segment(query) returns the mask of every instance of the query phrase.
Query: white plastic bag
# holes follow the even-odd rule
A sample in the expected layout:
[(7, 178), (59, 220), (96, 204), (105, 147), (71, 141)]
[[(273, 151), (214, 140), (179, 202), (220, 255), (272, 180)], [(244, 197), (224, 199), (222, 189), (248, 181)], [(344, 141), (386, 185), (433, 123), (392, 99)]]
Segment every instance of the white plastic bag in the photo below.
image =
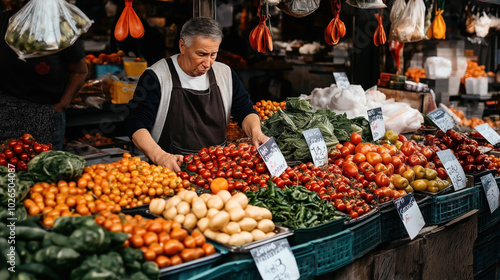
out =
[(485, 12), (483, 12), (483, 13), (480, 17), (479, 13), (476, 17), (475, 24), (475, 31), (477, 36), (482, 38), (486, 37), (489, 31), (491, 22), (493, 22), (491, 20)]
[(426, 76), (427, 78), (432, 79), (446, 79), (450, 77), (452, 72), (452, 64), (450, 60), (442, 57), (428, 57), (425, 62), (424, 65)]
[(346, 3), (354, 7), (364, 9), (380, 9), (388, 7), (383, 3), (383, 1), (381, 0), (347, 0)]
[(21, 9), (9, 19), (9, 25), (6, 32), (5, 39), (7, 43), (18, 55), (20, 59), (44, 56), (61, 50), (72, 45), (82, 33), (87, 32), (93, 22), (80, 10), (75, 6), (63, 0), (31, 0)]
[(390, 20), (393, 25), (399, 18), (403, 13), (406, 8), (406, 1), (404, 0), (395, 0), (390, 13)]
[(401, 15), (396, 21), (392, 23), (390, 33), (390, 40), (401, 42), (412, 42), (419, 41), (425, 38), (424, 28), (425, 14), (425, 5), (423, 0), (409, 0), (406, 6), (406, 8)]
[(384, 120), (386, 130), (390, 130), (395, 132), (399, 134), (404, 133), (414, 132), (418, 130), (424, 121), (422, 114), (417, 110), (410, 107), (408, 104), (404, 104), (408, 106), (399, 110), (386, 119), (385, 117)]

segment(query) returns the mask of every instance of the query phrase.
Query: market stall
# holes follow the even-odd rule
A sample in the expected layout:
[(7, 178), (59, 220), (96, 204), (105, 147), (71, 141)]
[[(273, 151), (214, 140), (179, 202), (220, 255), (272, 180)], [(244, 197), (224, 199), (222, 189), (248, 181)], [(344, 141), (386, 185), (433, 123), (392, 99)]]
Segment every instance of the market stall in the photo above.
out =
[[(221, 54), (220, 60), (235, 67), (245, 85), (264, 93), (251, 93), (263, 133), (271, 139), (257, 148), (233, 118), (226, 125), (226, 146), (208, 146), (183, 156), (179, 172), (157, 164), (144, 155), (125, 134), (124, 123), (139, 78), (150, 62), (120, 51), (86, 53), (89, 76), (67, 112), (65, 149), (56, 151), (50, 142), (40, 142), (27, 131), (0, 144), (0, 279), (381, 279), (396, 278), (497, 279), (500, 275), (500, 191), (500, 133), (498, 102), (492, 66), (460, 40), (444, 41), (446, 37), (458, 34), (445, 28), (450, 22), (446, 12), (457, 7), (439, 0), (351, 1), (310, 1), (303, 7), (292, 1), (265, 1), (245, 7), (257, 17), (255, 22), (241, 17), (240, 26), (247, 32), (248, 44), (259, 64), (230, 53)], [(469, 38), (497, 38), (497, 4), (480, 1), (461, 6), (467, 17), (463, 27)], [(306, 20), (317, 12), (322, 14), (319, 43), (300, 41), (286, 42), (286, 27), (274, 28), (276, 15)], [(131, 1), (127, 1), (113, 35), (121, 42), (129, 36), (141, 39), (143, 33)], [(371, 72), (359, 67), (359, 59), (370, 50), (378, 50), (384, 65)], [(358, 38), (369, 30), (360, 31), (357, 21), (372, 21), (368, 46), (360, 47)], [(194, 10), (216, 18), (218, 9), (202, 9), (216, 3), (200, 1)], [(37, 55), (21, 41), (16, 46), (22, 55)], [(349, 47), (359, 50), (347, 60), (339, 61)], [(405, 48), (420, 53), (406, 59)], [(167, 4), (151, 3), (158, 11)], [(348, 22), (348, 15), (355, 15), (353, 22)], [(468, 103), (473, 98), (482, 102)]]

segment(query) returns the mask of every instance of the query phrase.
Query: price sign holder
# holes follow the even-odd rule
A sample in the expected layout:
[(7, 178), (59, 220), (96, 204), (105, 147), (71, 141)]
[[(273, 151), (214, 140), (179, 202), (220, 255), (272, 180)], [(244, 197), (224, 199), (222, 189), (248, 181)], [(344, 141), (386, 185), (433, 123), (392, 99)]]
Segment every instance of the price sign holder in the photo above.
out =
[(448, 114), (441, 108), (439, 108), (427, 114), (427, 118), (428, 116), (444, 133), (448, 130), (453, 128), (455, 124), (453, 118)]
[(441, 161), (451, 180), (455, 191), (457, 191), (466, 187), (466, 177), (464, 171), (462, 167), (453, 153), (450, 149), (445, 150), (437, 152), (437, 155)]
[(278, 177), (285, 171), (288, 166), (284, 157), (273, 137), (272, 136), (269, 140), (257, 148), (257, 150), (262, 157), (267, 167), (270, 172), (272, 177), (274, 176)]
[(420, 230), (424, 227), (425, 223), (424, 219), (416, 201), (412, 193), (410, 193), (393, 201), (400, 218), (402, 221), (409, 235), (410, 239), (414, 239), (418, 234)]
[(302, 132), (305, 138), (309, 148), (313, 161), (314, 165), (318, 167), (322, 166), (328, 163), (328, 151), (323, 137), (319, 128), (314, 128)]
[(347, 88), (350, 84), (349, 80), (345, 72), (333, 72), (334, 77), (336, 82), (337, 87), (343, 89)]
[(286, 238), (271, 242), (250, 250), (252, 256), (263, 280), (272, 280), (276, 279), (291, 280), (295, 280), (300, 278), (300, 273), (294, 255)]
[(488, 203), (490, 209), (490, 213), (492, 213), (499, 207), (499, 203), (500, 197), (499, 188), (495, 180), (495, 179), (491, 173), (481, 177), (481, 180), (484, 190)]
[(368, 118), (374, 141), (375, 141), (383, 137), (385, 133), (385, 125), (382, 112), (382, 108), (380, 107), (376, 107), (378, 108), (369, 109), (367, 112)]
[(499, 143), (500, 143), (500, 135), (492, 128), (486, 123), (474, 127), (490, 144), (495, 145)]

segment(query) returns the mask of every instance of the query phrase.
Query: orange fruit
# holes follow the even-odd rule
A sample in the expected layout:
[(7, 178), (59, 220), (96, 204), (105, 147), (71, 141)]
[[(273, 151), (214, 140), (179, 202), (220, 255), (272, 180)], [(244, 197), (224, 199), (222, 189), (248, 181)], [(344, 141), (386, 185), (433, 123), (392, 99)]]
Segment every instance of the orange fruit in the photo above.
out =
[(219, 177), (213, 180), (210, 185), (210, 188), (213, 193), (216, 194), (221, 190), (228, 190), (228, 182), (225, 178)]

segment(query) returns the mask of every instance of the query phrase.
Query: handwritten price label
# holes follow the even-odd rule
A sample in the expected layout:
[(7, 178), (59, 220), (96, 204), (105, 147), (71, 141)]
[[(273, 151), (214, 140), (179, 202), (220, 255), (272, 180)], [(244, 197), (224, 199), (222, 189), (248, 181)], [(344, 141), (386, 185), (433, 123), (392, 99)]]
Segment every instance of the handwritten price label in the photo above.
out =
[(326, 144), (320, 130), (318, 128), (314, 128), (302, 132), (304, 136), (309, 147), (310, 152), (313, 159), (314, 165), (318, 167), (322, 166), (328, 163), (328, 153), (327, 149)]
[(374, 108), (367, 111), (368, 118), (373, 138), (375, 141), (383, 137), (385, 133), (385, 125), (382, 112), (382, 107), (377, 107), (379, 108)]
[(490, 213), (493, 213), (499, 206), (499, 202), (500, 198), (499, 189), (494, 177), (491, 173), (481, 177), (481, 181), (484, 189), (490, 210)]
[(417, 236), (419, 232), (425, 224), (422, 214), (414, 197), (412, 193), (409, 194), (394, 200), (393, 204), (394, 203), (398, 213), (411, 239)]
[(479, 125), (475, 127), (474, 127), (490, 144), (494, 145), (498, 143), (500, 143), (500, 135), (494, 130), (488, 125), (490, 124), (484, 123), (486, 124)]
[(455, 124), (453, 118), (443, 110), (444, 109), (439, 108), (427, 114), (427, 116), (435, 124), (444, 132), (448, 130), (453, 128)]
[(284, 157), (273, 137), (272, 136), (269, 140), (259, 147), (258, 146), (257, 150), (262, 157), (266, 165), (272, 176), (279, 176), (285, 171), (288, 166)]
[(278, 279), (283, 280), (293, 280), (301, 278), (295, 258), (287, 240), (285, 239), (281, 239), (276, 241), (268, 243), (250, 250), (252, 256), (261, 276), (265, 280), (274, 280)]
[(462, 167), (453, 153), (450, 149), (445, 150), (437, 152), (437, 154), (449, 176), (451, 180), (454, 187), (455, 191), (465, 188), (466, 184), (466, 179), (464, 171)]
[(343, 89), (347, 88), (350, 84), (349, 80), (345, 72), (333, 72), (334, 77), (336, 82), (337, 87)]

